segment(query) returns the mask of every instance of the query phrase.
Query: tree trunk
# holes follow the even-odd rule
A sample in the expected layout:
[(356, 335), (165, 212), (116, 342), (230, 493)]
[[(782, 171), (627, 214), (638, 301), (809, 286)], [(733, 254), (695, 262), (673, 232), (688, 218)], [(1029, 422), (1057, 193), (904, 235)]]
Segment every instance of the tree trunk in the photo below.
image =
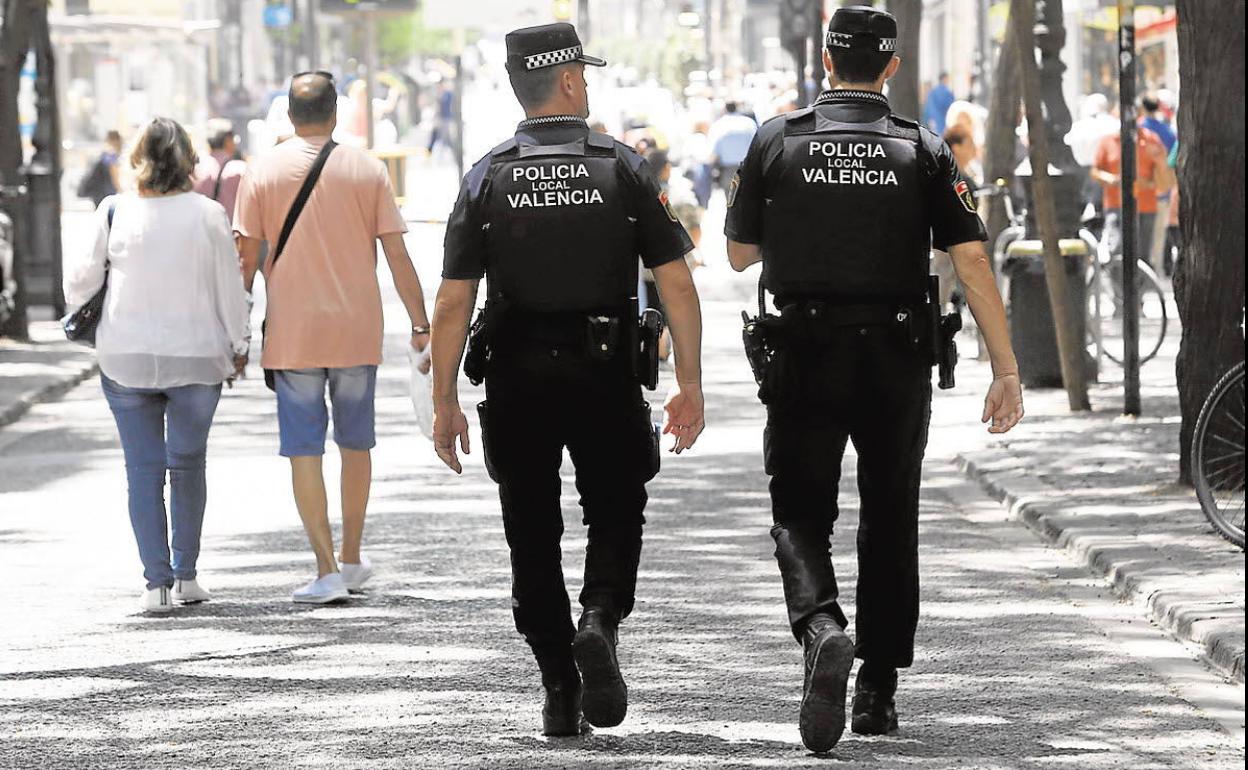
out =
[[(992, 184), (1000, 178), (1011, 184), (1018, 159), (1016, 153), (1018, 144), (1015, 132), (1019, 124), (1019, 106), (1022, 99), (1018, 57), (1018, 38), (1013, 24), (1008, 24), (993, 75), (993, 87), (986, 130), (984, 154), (985, 184)], [(990, 246), (996, 239), (1008, 224), (1004, 208), (999, 199), (993, 198), (989, 207), (987, 225)]]
[[(1036, 220), (1042, 241), (1046, 282), (1056, 334), (1063, 382), (1067, 391), (1069, 407), (1073, 411), (1090, 410), (1083, 358), (1084, 350), (1083, 341), (1076, 331), (1075, 314), (1084, 310), (1071, 304), (1064, 258), (1061, 254), (1054, 184), (1048, 173), (1049, 163), (1048, 137), (1042, 108), (1040, 73), (1033, 54), (1018, 57), (1025, 108), (1028, 119), (1033, 198), (1036, 211)], [(1019, 50), (1030, 53), (1034, 48), (1035, 0), (1010, 0), (1011, 23), (1018, 37)]]
[(1245, 131), (1245, 43), (1244, 39), (1245, 7), (1243, 0), (1177, 0), (1180, 79), (1183, 85), (1183, 102), (1179, 114), (1179, 158), (1180, 224), (1183, 235), (1183, 246), (1174, 281), (1182, 326), (1182, 339), (1176, 367), (1182, 419), (1180, 477), (1190, 484), (1190, 457), (1192, 432), (1202, 404), (1219, 377), (1236, 362), (1244, 360), (1244, 344), (1240, 328), (1245, 298)]
[(898, 73), (889, 83), (889, 100), (893, 110), (897, 114), (917, 120), (921, 119), (921, 109), (919, 89), (920, 43), (920, 30), (923, 4), (922, 0), (887, 0), (887, 10), (897, 18), (899, 28), (897, 52), (904, 62)]

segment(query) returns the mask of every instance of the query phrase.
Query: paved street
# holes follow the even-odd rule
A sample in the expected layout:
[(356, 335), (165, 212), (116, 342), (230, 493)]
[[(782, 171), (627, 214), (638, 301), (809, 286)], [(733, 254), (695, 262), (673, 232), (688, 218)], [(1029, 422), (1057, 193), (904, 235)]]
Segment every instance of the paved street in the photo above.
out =
[[(785, 624), (760, 453), (762, 416), (740, 350), (739, 311), (751, 277), (712, 276), (707, 288), (707, 430), (693, 454), (665, 457), (664, 473), (652, 485), (638, 607), (622, 633), (621, 656), (632, 700), (625, 725), (571, 741), (539, 737), (540, 684), (525, 647), (511, 626), (507, 556), (494, 489), (475, 450), (461, 478), (444, 469), (413, 425), (400, 334), (390, 337), (379, 387), (379, 444), (366, 550), (381, 567), (367, 594), (344, 606), (312, 609), (291, 605), (288, 593), (314, 569), (288, 488), (288, 465), (276, 455), (276, 410), (257, 375), (223, 397), (209, 451), (210, 499), (199, 569), (215, 601), (156, 619), (136, 612), (142, 580), (125, 509), (125, 482), (115, 429), (94, 378), (0, 431), (0, 583), (13, 600), (0, 606), (0, 768), (326, 767), (657, 768), (850, 766), (888, 768), (1237, 768), (1243, 766), (1243, 686), (1224, 684), (1185, 647), (1151, 626), (1139, 606), (1117, 600), (1104, 582), (1062, 551), (1051, 549), (961, 473), (958, 453), (991, 452), (994, 442), (977, 423), (986, 372), (972, 364), (958, 371), (963, 387), (937, 398), (923, 501), (923, 612), (916, 665), (901, 678), (901, 736), (884, 740), (847, 736), (828, 760), (804, 752), (796, 728), (802, 657)], [(835, 564), (847, 587), (853, 586), (854, 473), (848, 458)], [(566, 571), (576, 592), (584, 540), (570, 479), (565, 479)], [(441, 232), (424, 226), (411, 236), (422, 277), (434, 284)], [(391, 298), (388, 329), (405, 329), (403, 311)], [(465, 411), (482, 394), (464, 386)]]

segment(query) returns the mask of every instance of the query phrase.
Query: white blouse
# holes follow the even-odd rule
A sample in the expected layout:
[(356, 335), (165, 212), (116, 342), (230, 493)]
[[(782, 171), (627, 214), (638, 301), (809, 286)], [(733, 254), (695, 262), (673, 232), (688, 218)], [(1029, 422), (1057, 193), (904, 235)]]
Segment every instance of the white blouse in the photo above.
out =
[[(233, 355), (247, 352), (250, 338), (249, 303), (243, 285), (230, 222), (221, 205), (194, 192), (155, 197), (124, 194), (104, 199), (96, 213), (96, 236), (93, 248), (78, 264), (67, 265), (64, 287), (67, 305), (78, 307), (90, 299), (103, 283), (106, 258), (109, 266), (108, 290), (95, 342), (101, 371), (120, 385), (136, 388), (169, 388), (192, 384), (220, 384), (234, 372)], [(107, 214), (111, 201), (117, 201), (110, 233)]]

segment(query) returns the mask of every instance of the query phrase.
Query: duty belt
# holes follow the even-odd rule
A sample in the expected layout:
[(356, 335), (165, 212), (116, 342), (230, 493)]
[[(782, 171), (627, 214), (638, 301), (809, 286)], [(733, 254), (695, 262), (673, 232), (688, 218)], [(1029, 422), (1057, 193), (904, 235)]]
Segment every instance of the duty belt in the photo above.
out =
[(900, 303), (846, 304), (822, 300), (805, 299), (786, 304), (781, 307), (781, 318), (820, 326), (841, 327), (864, 326), (884, 326), (902, 324), (915, 312), (909, 305)]

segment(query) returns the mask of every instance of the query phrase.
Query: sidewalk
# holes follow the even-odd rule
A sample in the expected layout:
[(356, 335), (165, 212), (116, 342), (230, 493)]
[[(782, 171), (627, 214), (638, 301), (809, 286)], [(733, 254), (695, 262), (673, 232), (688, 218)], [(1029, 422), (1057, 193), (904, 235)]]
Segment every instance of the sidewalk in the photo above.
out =
[(1143, 414), (1138, 420), (1122, 416), (1121, 369), (1111, 363), (1101, 372), (1104, 383), (1092, 386), (1092, 414), (1071, 415), (1062, 390), (1031, 390), (1026, 393), (1027, 416), (1024, 425), (991, 450), (963, 452), (958, 457), (964, 471), (1050, 543), (1063, 548), (1108, 579), (1120, 596), (1142, 604), (1152, 621), (1182, 641), (1196, 645), (1221, 674), (1235, 681), (1244, 682), (1245, 618), (1245, 562), (1243, 552), (1217, 535), (1205, 518), (1192, 490), (1177, 484), (1180, 420), (1174, 364), (1178, 333), (1174, 333), (1160, 355), (1141, 369)]
[(96, 371), (95, 361), (91, 349), (67, 341), (58, 321), (35, 321), (30, 324), (31, 342), (22, 343), (0, 336), (0, 428), (21, 418), (35, 404), (59, 397)]

